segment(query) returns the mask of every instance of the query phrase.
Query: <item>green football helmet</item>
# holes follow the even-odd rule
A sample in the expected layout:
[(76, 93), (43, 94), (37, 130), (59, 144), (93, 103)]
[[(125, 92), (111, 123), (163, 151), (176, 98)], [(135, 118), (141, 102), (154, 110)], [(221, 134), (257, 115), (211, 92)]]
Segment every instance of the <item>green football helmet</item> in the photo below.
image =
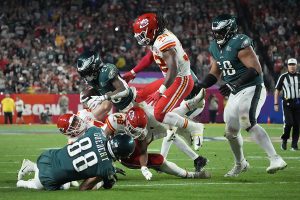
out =
[(235, 17), (228, 14), (223, 14), (214, 18), (212, 22), (212, 29), (213, 37), (219, 45), (223, 45), (232, 37), (236, 34), (238, 29)]
[(81, 77), (88, 81), (91, 81), (97, 78), (101, 67), (103, 66), (103, 63), (98, 53), (93, 51), (85, 51), (85, 52), (81, 54), (77, 60), (77, 70)]
[(112, 139), (108, 140), (107, 144), (108, 150), (111, 155), (113, 158), (113, 159), (117, 160), (121, 158), (126, 158), (130, 156), (133, 152), (135, 148), (135, 142), (132, 136), (128, 135), (124, 133), (117, 133)]

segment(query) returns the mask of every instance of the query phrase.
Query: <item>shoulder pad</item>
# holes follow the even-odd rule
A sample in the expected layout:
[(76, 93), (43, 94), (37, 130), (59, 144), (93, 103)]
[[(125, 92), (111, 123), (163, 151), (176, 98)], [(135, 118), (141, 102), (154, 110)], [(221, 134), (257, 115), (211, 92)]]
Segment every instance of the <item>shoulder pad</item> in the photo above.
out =
[(162, 52), (165, 51), (170, 48), (176, 46), (176, 41), (175, 38), (177, 37), (170, 32), (166, 32), (168, 33), (164, 33), (158, 36), (155, 41), (153, 47), (157, 49)]
[(234, 42), (236, 45), (236, 47), (238, 50), (243, 49), (250, 46), (254, 46), (253, 45), (252, 39), (247, 36), (248, 35), (241, 34), (238, 34), (232, 38), (236, 41)]
[(100, 82), (106, 82), (113, 79), (117, 76), (118, 76), (119, 71), (118, 70), (116, 66), (112, 64), (108, 63), (104, 65), (101, 69), (99, 79)]

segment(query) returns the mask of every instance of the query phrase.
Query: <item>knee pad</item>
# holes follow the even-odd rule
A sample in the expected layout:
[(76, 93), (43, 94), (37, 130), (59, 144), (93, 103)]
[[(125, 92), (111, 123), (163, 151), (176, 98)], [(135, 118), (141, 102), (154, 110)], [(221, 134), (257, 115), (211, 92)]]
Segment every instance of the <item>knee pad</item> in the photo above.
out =
[(230, 127), (226, 126), (225, 131), (224, 137), (225, 137), (229, 140), (235, 139), (239, 133), (239, 130), (232, 127)]

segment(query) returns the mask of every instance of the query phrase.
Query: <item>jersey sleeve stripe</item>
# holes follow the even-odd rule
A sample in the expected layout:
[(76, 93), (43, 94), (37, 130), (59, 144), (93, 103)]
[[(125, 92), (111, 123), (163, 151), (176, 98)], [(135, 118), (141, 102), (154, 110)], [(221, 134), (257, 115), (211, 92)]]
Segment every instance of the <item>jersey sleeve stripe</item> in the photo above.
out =
[(158, 49), (161, 51), (163, 51), (171, 47), (176, 46), (176, 42), (171, 42), (167, 44), (166, 44)]
[(107, 117), (106, 122), (106, 123), (108, 127), (111, 131), (115, 132), (115, 130), (109, 121)]

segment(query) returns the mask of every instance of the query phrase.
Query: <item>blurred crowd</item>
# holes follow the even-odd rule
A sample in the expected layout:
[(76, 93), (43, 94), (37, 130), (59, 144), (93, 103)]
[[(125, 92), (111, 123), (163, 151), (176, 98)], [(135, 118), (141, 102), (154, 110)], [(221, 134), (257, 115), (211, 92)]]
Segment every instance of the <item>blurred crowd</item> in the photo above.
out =
[[(113, 63), (122, 71), (130, 70), (145, 53), (145, 49), (139, 46), (133, 37), (131, 23), (141, 13), (147, 11), (162, 12), (169, 21), (168, 28), (177, 35), (190, 58), (192, 68), (200, 79), (209, 71), (210, 57), (207, 50), (212, 37), (210, 33), (211, 19), (215, 16), (224, 12), (237, 15), (236, 4), (238, 0), (222, 1), (206, 0), (188, 0), (183, 1), (173, 0), (51, 0), (47, 1), (43, 0), (30, 1), (24, 0), (2, 0), (0, 5), (0, 92), (8, 91), (14, 93), (78, 93), (82, 84), (74, 66), (77, 56), (87, 48), (99, 50), (104, 61)], [(294, 0), (282, 2), (278, 0), (272, 1), (249, 1), (243, 0), (249, 4), (253, 27), (259, 31), (263, 44), (267, 46), (269, 59), (274, 63), (274, 70), (277, 70), (278, 60), (282, 62), (281, 69), (286, 59), (291, 56), (299, 57), (299, 32), (300, 20), (297, 15), (298, 1)], [(159, 71), (159, 67), (153, 66), (148, 70)]]

